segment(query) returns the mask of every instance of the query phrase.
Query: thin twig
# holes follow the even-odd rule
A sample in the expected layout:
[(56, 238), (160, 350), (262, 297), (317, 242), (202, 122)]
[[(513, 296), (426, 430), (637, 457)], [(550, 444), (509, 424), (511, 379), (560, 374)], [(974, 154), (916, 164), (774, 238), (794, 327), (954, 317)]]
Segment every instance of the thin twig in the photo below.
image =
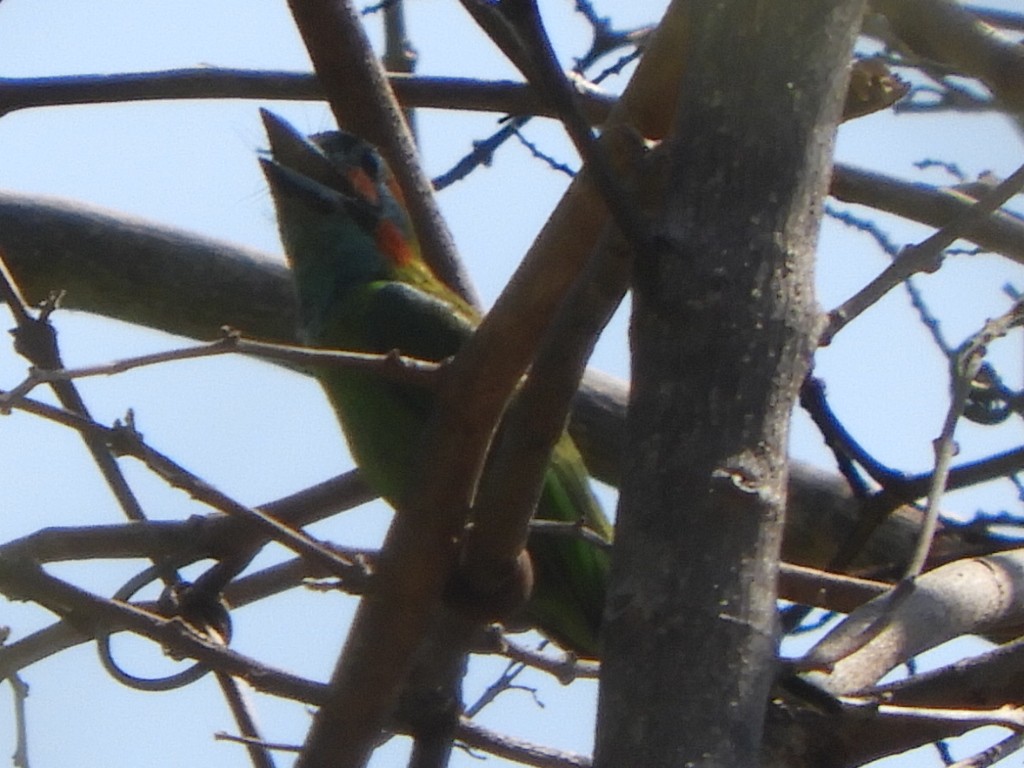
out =
[(1024, 748), (1024, 733), (1017, 731), (991, 747), (963, 760), (948, 764), (948, 768), (986, 768)]
[(258, 744), (265, 749), (270, 750), (297, 753), (301, 750), (301, 745), (280, 743), (278, 742), (268, 742), (243, 736), (225, 733), (226, 732), (218, 732), (214, 734), (215, 740), (248, 745), (254, 742)]
[(505, 735), (495, 733), (471, 721), (463, 720), (456, 732), (457, 739), (468, 747), (484, 751), (512, 761), (537, 768), (589, 768), (593, 764), (588, 756), (557, 750), (533, 744)]
[[(898, 258), (900, 249), (876, 223), (870, 219), (854, 215), (849, 211), (840, 211), (830, 205), (826, 205), (826, 214), (836, 220), (870, 236), (885, 253), (892, 259)], [(953, 351), (942, 332), (938, 318), (931, 312), (913, 278), (907, 278), (904, 285), (913, 306), (918, 313), (921, 322), (928, 331), (939, 348), (948, 357)]]
[(107, 427), (73, 413), (27, 398), (13, 404), (14, 408), (38, 415), (86, 434), (92, 435), (115, 447), (121, 454), (131, 456), (141, 461), (171, 486), (183, 490), (197, 500), (227, 514), (252, 522), (269, 537), (302, 556), (307, 557), (339, 576), (343, 577), (359, 567), (337, 555), (334, 551), (304, 533), (284, 525), (261, 510), (242, 505), (184, 468), (165, 455), (148, 446), (130, 423)]
[(269, 748), (262, 740), (248, 703), (238, 682), (228, 674), (218, 672), (215, 676), (242, 735), (245, 739), (244, 743), (254, 768), (276, 768)]
[[(524, 686), (513, 686), (514, 680), (526, 669), (525, 665), (515, 662), (511, 662), (497, 679), (492, 682), (480, 695), (476, 701), (465, 709), (464, 714), (465, 719), (471, 720), (502, 693), (514, 689), (522, 689)], [(534, 689), (529, 689), (531, 693), (535, 693)]]
[[(37, 317), (32, 316), (5, 262), (4, 254), (0, 251), (0, 298), (11, 307), (18, 325), (13, 332), (15, 350), (36, 366), (43, 369), (57, 369), (63, 367), (54, 329), (48, 319), (57, 305), (58, 297), (52, 295)], [(83, 432), (82, 437), (100, 472), (125, 515), (129, 520), (145, 520), (146, 516), (138, 500), (124, 476), (108, 446)], [(90, 419), (88, 408), (72, 381), (53, 381), (50, 385), (63, 407), (85, 418)], [(179, 577), (170, 569), (164, 569), (161, 576), (167, 584), (175, 583)]]
[(946, 225), (917, 245), (905, 248), (898, 258), (878, 276), (851, 298), (829, 313), (829, 323), (822, 336), (821, 345), (828, 344), (841, 329), (884, 296), (890, 290), (912, 275), (922, 271), (933, 272), (939, 268), (943, 251), (956, 240), (966, 234), (1000, 207), (1024, 186), (1024, 164), (1012, 174)]
[(800, 393), (800, 405), (811, 417), (827, 445), (833, 453), (844, 477), (858, 496), (865, 496), (868, 489), (852, 465), (854, 462), (864, 468), (872, 479), (884, 487), (897, 479), (897, 473), (879, 462), (867, 452), (846, 428), (833, 411), (827, 401), (824, 382), (810, 375), (802, 385)]
[(488, 166), (493, 162), (495, 151), (511, 137), (517, 133), (518, 128), (527, 123), (530, 118), (526, 116), (515, 116), (506, 120), (499, 129), (486, 139), (474, 141), (472, 150), (457, 162), (447, 171), (431, 180), (435, 191), (441, 191), (456, 182), (465, 178), (477, 168), (481, 166)]
[(201, 346), (191, 346), (127, 358), (107, 363), (68, 369), (32, 369), (26, 379), (10, 390), (0, 393), (0, 412), (11, 407), (14, 402), (31, 392), (36, 386), (46, 383), (65, 382), (81, 378), (120, 374), (140, 368), (164, 363), (237, 353), (258, 357), (295, 367), (357, 370), (370, 372), (383, 379), (430, 389), (436, 384), (435, 374), (445, 364), (403, 356), (396, 353), (376, 354), (318, 349), (246, 339), (227, 329), (225, 337)]
[(554, 656), (529, 649), (505, 638), (501, 638), (500, 653), (519, 664), (548, 673), (554, 677), (564, 686), (578, 679), (597, 679), (600, 668), (598, 662), (579, 660), (574, 654), (566, 652)]
[(12, 689), (15, 718), (16, 740), (16, 747), (12, 757), (12, 764), (17, 768), (29, 768), (28, 745), (28, 733), (26, 707), (26, 702), (29, 692), (29, 687), (19, 675), (13, 674), (6, 677)]
[(953, 456), (957, 453), (954, 438), (955, 429), (970, 395), (973, 382), (981, 368), (989, 344), (1006, 334), (1010, 329), (1024, 324), (1024, 300), (1020, 300), (1004, 315), (987, 323), (984, 328), (961, 347), (953, 362), (953, 395), (942, 430), (935, 443), (936, 459), (928, 496), (926, 514), (915, 553), (905, 573), (906, 580), (916, 578), (921, 572), (927, 559), (938, 521), (939, 505), (947, 483)]
[(538, 91), (552, 104), (581, 157), (589, 168), (595, 183), (602, 193), (606, 205), (617, 225), (635, 251), (641, 253), (647, 252), (649, 234), (644, 219), (612, 165), (603, 147), (599, 144), (576, 102), (576, 92), (560, 66), (540, 17), (535, 0), (506, 1), (498, 7), (472, 0), (463, 0), (462, 4), (484, 30)]

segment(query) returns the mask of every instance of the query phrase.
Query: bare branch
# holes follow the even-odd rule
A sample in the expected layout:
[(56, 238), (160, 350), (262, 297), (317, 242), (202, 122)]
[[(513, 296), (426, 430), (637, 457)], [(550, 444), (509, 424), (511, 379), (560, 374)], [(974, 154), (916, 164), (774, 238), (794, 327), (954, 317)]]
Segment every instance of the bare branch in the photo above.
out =
[(464, 721), (457, 730), (456, 734), (460, 742), (471, 748), (484, 750), (494, 755), (537, 768), (589, 768), (592, 764), (590, 759), (584, 756), (543, 747), (510, 737), (494, 733), (471, 721)]
[(378, 146), (388, 161), (404, 193), (426, 261), (437, 275), (471, 303), (477, 304), (470, 281), (458, 259), (450, 233), (437, 207), (429, 182), (420, 165), (414, 143), (395, 97), (388, 84), (381, 63), (369, 43), (358, 15), (349, 0), (314, 0), (307, 2), (290, 0), (289, 5), (338, 124)]
[(12, 403), (25, 396), (39, 384), (70, 381), (81, 378), (115, 375), (144, 367), (177, 361), (213, 357), (225, 354), (238, 353), (303, 368), (331, 368), (368, 371), (385, 380), (399, 382), (421, 387), (427, 390), (436, 387), (436, 375), (444, 364), (410, 358), (396, 353), (376, 354), (318, 349), (244, 339), (226, 328), (226, 335), (221, 339), (199, 347), (193, 346), (122, 359), (103, 364), (67, 369), (32, 369), (27, 378), (13, 389), (0, 393), (0, 411), (10, 408)]
[[(454, 563), (453, 543), (460, 534), (491, 435), (508, 397), (533, 356), (544, 329), (587, 257), (608, 214), (584, 172), (578, 177), (501, 297), (455, 360), (440, 393), (426, 441), (435, 448), (425, 453), (418, 474), (401, 506), (402, 513), (390, 530), (379, 560), (380, 589), (361, 602), (343, 654), (333, 676), (329, 703), (319, 711), (305, 752), (315, 760), (332, 760), (338, 765), (361, 765), (398, 694), (413, 650), (422, 634)], [(602, 139), (635, 148), (633, 136), (619, 129), (604, 132)], [(681, 65), (674, 45), (663, 52), (671, 71)], [(631, 117), (629, 106), (636, 98), (622, 97), (620, 122)], [(656, 111), (667, 110), (663, 93), (647, 95), (658, 100)], [(640, 66), (625, 94), (644, 80)]]
[(0, 561), (0, 591), (12, 599), (31, 600), (60, 615), (66, 615), (75, 622), (83, 622), (89, 634), (91, 626), (125, 627), (135, 633), (154, 640), (180, 657), (197, 659), (211, 668), (231, 674), (245, 680), (258, 690), (307, 703), (317, 703), (322, 695), (323, 686), (272, 668), (201, 637), (188, 628), (184, 622), (164, 619), (132, 606), (98, 597), (48, 574), (40, 567), (25, 560), (6, 558)]
[[(890, 670), (919, 653), (965, 633), (978, 633), (1004, 625), (1020, 625), (1024, 620), (1024, 590), (1020, 584), (1024, 573), (1024, 550), (1016, 550), (981, 558), (957, 561), (927, 572), (916, 580), (903, 599), (893, 602), (889, 594), (876, 599), (853, 613), (809, 652), (802, 663), (812, 668), (829, 667), (825, 674), (816, 673), (811, 676), (831, 693), (848, 695), (864, 692)], [(865, 631), (871, 632), (865, 642), (860, 639)], [(856, 648), (848, 656), (843, 649)]]
[(878, 0), (871, 5), (886, 16), (896, 35), (917, 54), (948, 65), (968, 76), (976, 77), (983, 81), (1005, 105), (1019, 114), (1024, 112), (1024, 53), (1021, 46), (997, 35), (992, 28), (978, 20), (972, 13), (953, 0)]
[(904, 249), (898, 258), (867, 286), (830, 313), (830, 323), (823, 335), (822, 344), (828, 344), (838, 331), (881, 298), (890, 290), (914, 274), (922, 271), (935, 272), (941, 264), (943, 251), (1001, 206), (1024, 186), (1024, 166), (1021, 167), (959, 215), (921, 243)]

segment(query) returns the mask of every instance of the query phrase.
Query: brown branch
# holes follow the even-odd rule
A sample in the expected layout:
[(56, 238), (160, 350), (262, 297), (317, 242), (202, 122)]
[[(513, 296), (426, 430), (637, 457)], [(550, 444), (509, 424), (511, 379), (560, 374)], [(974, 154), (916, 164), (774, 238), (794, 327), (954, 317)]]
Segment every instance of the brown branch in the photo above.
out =
[(257, 341), (243, 338), (234, 332), (228, 330), (225, 337), (202, 346), (192, 346), (121, 359), (107, 363), (68, 369), (64, 368), (46, 369), (33, 368), (23, 382), (12, 389), (0, 394), (0, 410), (9, 409), (12, 403), (27, 395), (36, 387), (44, 383), (67, 382), (82, 378), (114, 375), (149, 366), (236, 353), (252, 356), (298, 368), (360, 370), (372, 373), (380, 379), (402, 383), (430, 390), (436, 385), (436, 375), (444, 364), (407, 357), (393, 352), (378, 354), (322, 349)]
[(497, 734), (471, 721), (464, 720), (456, 731), (458, 740), (473, 749), (479, 749), (511, 761), (541, 768), (590, 768), (592, 764), (590, 757), (539, 746), (510, 736)]
[[(383, 10), (385, 43), (385, 49), (381, 60), (386, 71), (395, 73), (412, 74), (415, 70), (418, 54), (412, 42), (408, 36), (405, 15), (405, 3), (401, 0), (393, 0), (384, 4)], [(403, 106), (403, 114), (413, 138), (417, 140), (417, 132), (415, 116), (415, 110), (407, 106)]]
[(122, 627), (158, 643), (178, 656), (195, 659), (212, 668), (245, 680), (257, 690), (298, 701), (317, 703), (322, 696), (323, 686), (270, 667), (199, 636), (181, 621), (165, 619), (135, 607), (95, 596), (67, 582), (47, 574), (41, 567), (26, 560), (5, 558), (0, 563), (0, 591), (11, 599), (32, 601), (82, 626), (86, 634), (93, 634), (93, 627)]
[[(890, 176), (837, 163), (834, 171), (830, 191), (838, 200), (867, 206), (935, 227), (943, 227), (973, 205), (975, 200), (948, 188), (939, 188), (900, 180)], [(1024, 264), (1024, 221), (1008, 213), (998, 211), (989, 217), (972, 225), (962, 236), (989, 250), (1005, 255), (1020, 264)]]
[[(239, 540), (265, 542), (270, 538), (244, 518), (214, 515), (207, 517), (194, 517), (184, 521), (150, 521), (137, 525), (105, 525), (70, 528), (47, 528), (2, 545), (0, 551), (42, 563), (81, 559), (158, 557), (179, 558), (185, 563), (210, 557), (218, 558), (237, 548)], [(259, 506), (285, 526), (299, 528), (364, 503), (374, 498), (356, 471), (352, 471), (280, 499)]]
[[(550, 318), (587, 257), (606, 218), (604, 207), (584, 172), (576, 180), (501, 297), (455, 360), (439, 396), (425, 442), (434, 448), (426, 453), (401, 507), (401, 513), (387, 535), (379, 562), (379, 588), (361, 602), (331, 683), (331, 696), (316, 718), (300, 766), (304, 768), (330, 760), (332, 765), (351, 766), (363, 764), (388, 713), (397, 698), (415, 646), (421, 638), (454, 564), (456, 542), (461, 532), (490, 437), (508, 397), (531, 360)], [(602, 138), (630, 148), (635, 146), (632, 133), (610, 130)], [(665, 52), (671, 67), (679, 66), (678, 57)], [(322, 15), (319, 26), (338, 22)], [(641, 66), (626, 92), (640, 79)], [(657, 108), (669, 109), (662, 100)]]
[[(839, 164), (835, 169), (829, 193), (844, 202), (862, 205), (936, 227), (944, 226), (973, 206), (976, 201), (950, 188), (932, 186), (905, 181), (883, 174)], [(1009, 257), (1024, 265), (1024, 221), (1010, 213), (997, 211), (989, 217), (973, 223), (963, 236), (984, 248)]]
[(171, 486), (183, 490), (197, 500), (227, 514), (243, 519), (260, 528), (262, 533), (302, 556), (308, 557), (339, 576), (343, 576), (358, 566), (346, 561), (324, 545), (303, 532), (288, 527), (261, 510), (243, 505), (197, 477), (166, 456), (145, 444), (131, 425), (109, 428), (75, 414), (29, 399), (22, 399), (12, 405), (15, 409), (35, 414), (100, 440), (121, 454), (131, 456), (139, 460)]
[[(295, 72), (243, 70), (211, 67), (105, 75), (83, 75), (37, 78), (0, 78), (0, 114), (23, 109), (84, 104), (104, 104), (157, 100), (194, 99), (229, 99), (321, 101), (326, 94), (314, 74)], [(555, 117), (553, 108), (538, 97), (528, 84), (512, 81), (487, 81), (474, 78), (417, 76), (388, 72), (387, 79), (403, 108), (429, 108)], [(604, 122), (615, 100), (613, 96), (591, 87), (580, 90), (579, 103), (592, 124)]]
[(553, 676), (561, 685), (568, 685), (578, 679), (596, 679), (599, 674), (599, 663), (577, 659), (571, 654), (563, 653), (556, 657), (522, 647), (506, 638), (491, 633), (490, 637), (491, 645), (475, 648), (475, 653), (487, 652), (501, 655), (516, 663), (545, 672)]
[(623, 241), (609, 232), (553, 319), (534, 360), (526, 382), (506, 412), (474, 504), (474, 525), (465, 538), (459, 573), (472, 585), (486, 585), (494, 573), (508, 570), (493, 565), (513, 563), (526, 543), (527, 529), (554, 446), (563, 436), (570, 405), (598, 336), (621, 301), (628, 283), (632, 255)]
[(1009, 109), (1020, 113), (1024, 112), (1024, 47), (998, 36), (993, 29), (976, 18), (973, 13), (952, 0), (873, 0), (872, 7), (886, 16), (894, 32), (915, 54), (945, 64), (963, 74), (981, 79)]
[[(1019, 705), (1024, 704), (1021, 683), (1022, 656), (1024, 652), (1024, 639), (1015, 639), (1006, 644), (927, 672), (919, 673), (912, 677), (875, 687), (871, 692), (894, 704), (901, 705), (962, 707), (994, 707), (1009, 703)], [(1021, 630), (1019, 625), (1015, 630), (1018, 636)]]
[(863, 3), (735, 2), (687, 3), (681, 16), (692, 36), (676, 55), (685, 62), (674, 124), (668, 135), (668, 180), (656, 227), (663, 238), (652, 253), (640, 254), (634, 266), (631, 333), (633, 382), (612, 572), (602, 637), (602, 676), (596, 752), (598, 765), (755, 764), (758, 760), (775, 648), (776, 583), (782, 535), (786, 436), (791, 407), (810, 360), (818, 331), (811, 276), (819, 213), (831, 168), (831, 140), (840, 118), (848, 60), (864, 8)]
[(951, 725), (958, 730), (965, 727), (974, 728), (989, 726), (999, 726), (1024, 731), (1024, 712), (1015, 707), (1005, 706), (987, 710), (982, 710), (974, 707), (965, 709), (909, 707), (885, 704), (879, 704), (876, 710), (879, 715), (896, 720), (924, 720), (932, 722), (942, 727)]
[[(179, 230), (69, 201), (0, 193), (0, 247), (5, 251), (10, 269), (29, 303), (39, 302), (56, 289), (65, 292), (64, 305), (185, 336), (206, 340), (216, 338), (225, 325), (264, 340), (295, 343), (298, 320), (290, 275), (280, 258)], [(190, 295), (189, 312), (182, 312), (180, 296)]]
[[(325, 94), (315, 75), (299, 72), (202, 67), (198, 68), (100, 75), (92, 74), (35, 78), (0, 78), (0, 115), (24, 109), (86, 104), (103, 104), (175, 99), (325, 100)], [(557, 110), (550, 101), (539, 96), (531, 86), (522, 82), (459, 77), (419, 76), (392, 71), (385, 75), (403, 109), (424, 108), (557, 118)], [(889, 106), (895, 97), (903, 93), (896, 88), (896, 80), (886, 71), (873, 71), (858, 79), (856, 90), (852, 87), (848, 98), (850, 119)], [(616, 101), (615, 97), (577, 76), (571, 81), (576, 92), (574, 101), (592, 126), (605, 122)], [(865, 65), (863, 61), (854, 62), (854, 73), (861, 74)]]
[(783, 564), (780, 570), (779, 597), (799, 604), (818, 607), (833, 611), (848, 613), (872, 599), (880, 596), (890, 589), (891, 585), (886, 583), (826, 572), (797, 565)]
[(389, 163), (403, 192), (426, 260), (436, 274), (471, 303), (476, 303), (470, 280), (458, 259), (451, 235), (435, 201), (430, 184), (420, 165), (414, 143), (394, 94), (388, 84), (382, 65), (369, 43), (358, 15), (350, 0), (290, 0), (289, 6), (338, 124), (378, 146)]
[(323, 93), (314, 76), (308, 73), (276, 71), (260, 71), (202, 67), (151, 72), (122, 73), (111, 75), (86, 74), (70, 76), (29, 78), (0, 78), (0, 115), (23, 109), (84, 104), (101, 104), (156, 100), (189, 99), (229, 99), (238, 98), (286, 100), (318, 100), (323, 98)]

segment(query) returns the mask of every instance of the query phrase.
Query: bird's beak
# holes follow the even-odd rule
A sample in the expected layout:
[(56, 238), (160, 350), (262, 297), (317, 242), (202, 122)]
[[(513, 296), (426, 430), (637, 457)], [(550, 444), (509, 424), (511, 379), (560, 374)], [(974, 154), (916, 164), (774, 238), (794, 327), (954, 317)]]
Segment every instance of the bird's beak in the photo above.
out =
[(260, 113), (269, 139), (271, 162), (332, 190), (346, 194), (350, 188), (349, 183), (320, 148), (283, 119), (266, 109), (261, 109)]
[(343, 199), (347, 199), (347, 183), (322, 150), (283, 119), (265, 109), (260, 109), (261, 115), (270, 142), (270, 152), (258, 159), (275, 197), (288, 196), (297, 196), (307, 204), (330, 210), (336, 208)]
[(318, 145), (300, 133), (284, 120), (265, 109), (261, 109), (261, 114), (269, 139), (270, 151), (258, 159), (276, 201), (281, 204), (288, 200), (297, 202), (308, 209), (331, 214), (343, 209), (348, 217), (371, 229), (379, 215), (376, 207), (360, 196), (342, 170), (337, 167)]

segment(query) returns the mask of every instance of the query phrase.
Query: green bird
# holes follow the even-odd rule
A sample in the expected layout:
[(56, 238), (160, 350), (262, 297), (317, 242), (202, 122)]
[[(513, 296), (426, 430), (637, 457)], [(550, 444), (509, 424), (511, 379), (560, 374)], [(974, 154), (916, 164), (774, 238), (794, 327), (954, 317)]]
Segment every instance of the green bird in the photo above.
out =
[[(260, 159), (275, 203), (281, 239), (293, 272), (299, 300), (301, 335), (312, 346), (371, 353), (397, 352), (422, 360), (441, 361), (456, 354), (480, 322), (480, 314), (433, 273), (424, 260), (400, 191), (385, 161), (372, 145), (346, 132), (328, 132), (306, 137), (265, 109), (262, 114), (270, 142), (270, 153)], [(370, 373), (323, 369), (317, 374), (341, 423), (355, 461), (374, 489), (393, 505), (403, 496), (433, 406), (432, 393), (415, 386), (386, 381)], [(550, 638), (584, 658), (596, 658), (608, 571), (608, 552), (578, 538), (532, 532), (528, 544), (534, 575), (534, 588), (525, 610), (527, 620)], [(612, 529), (590, 489), (580, 453), (566, 434), (556, 445), (535, 515), (540, 519), (584, 524), (607, 541)]]

